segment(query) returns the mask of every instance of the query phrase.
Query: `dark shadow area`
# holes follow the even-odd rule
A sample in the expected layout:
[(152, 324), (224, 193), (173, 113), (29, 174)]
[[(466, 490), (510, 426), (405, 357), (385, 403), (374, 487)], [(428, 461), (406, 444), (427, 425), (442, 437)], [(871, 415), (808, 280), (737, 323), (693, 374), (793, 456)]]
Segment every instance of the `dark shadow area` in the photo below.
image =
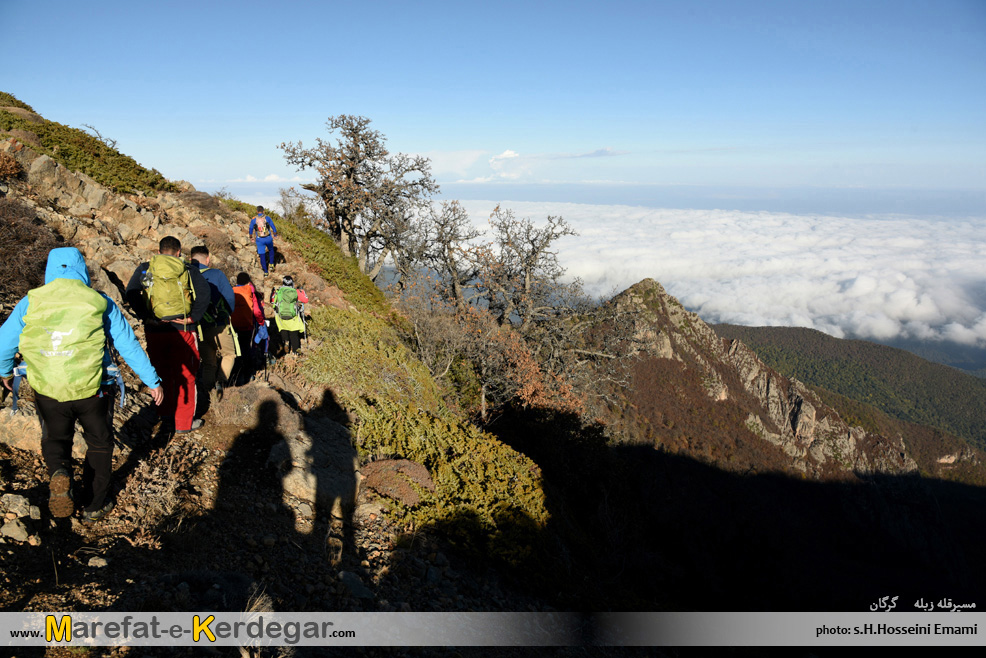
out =
[[(332, 449), (332, 441), (344, 441), (346, 449), (353, 453), (346, 428), (331, 421), (339, 407), (330, 392), (326, 392), (323, 405), (302, 417), (307, 433), (316, 440), (308, 444), (288, 434), (293, 426), (283, 418), (284, 408), (272, 400), (261, 400), (256, 408), (257, 424), (233, 437), (219, 468), (213, 508), (201, 515), (181, 518), (181, 511), (162, 521), (154, 533), (162, 545), (151, 551), (134, 551), (127, 543), (116, 543), (116, 559), (139, 559), (148, 579), (125, 588), (112, 609), (157, 611), (204, 610), (227, 611), (258, 610), (303, 611), (376, 609), (371, 596), (365, 604), (338, 586), (338, 572), (344, 570), (360, 574), (363, 555), (356, 550), (350, 520), (352, 498), (345, 491), (355, 489), (355, 472), (338, 468), (330, 478), (322, 466), (344, 450)], [(289, 477), (300, 477), (298, 473), (277, 472), (275, 456), (290, 450), (287, 462), (308, 464), (302, 484), (311, 488), (315, 503), (284, 496)], [(197, 485), (181, 497), (202, 495)], [(329, 421), (335, 426), (335, 436), (330, 436)], [(176, 555), (183, 569), (175, 572)]]
[(272, 491), (279, 491), (279, 483), (273, 481), (266, 463), (270, 448), (284, 437), (278, 430), (278, 407), (267, 400), (259, 405), (256, 426), (240, 433), (232, 442), (219, 468), (218, 488), (213, 508), (203, 515), (186, 519), (177, 527), (169, 527), (161, 534), (162, 550), (146, 554), (151, 561), (163, 557), (172, 565), (176, 554), (182, 556), (183, 569), (179, 572), (150, 565), (148, 581), (125, 593), (113, 608), (122, 610), (162, 610), (213, 609), (223, 611), (247, 610), (251, 605), (267, 606), (276, 580), (269, 577), (272, 568), (303, 561), (305, 556), (295, 553), (294, 515)]
[(541, 537), (530, 540), (530, 520), (510, 520), (503, 531), (525, 536), (536, 548), (520, 567), (524, 581), (564, 609), (603, 610), (865, 611), (882, 596), (900, 596), (898, 609), (913, 610), (913, 601), (950, 598), (957, 602), (982, 604), (985, 570), (979, 559), (986, 534), (978, 520), (986, 506), (986, 489), (914, 476), (871, 475), (844, 482), (803, 481), (780, 475), (743, 475), (722, 470), (688, 457), (662, 452), (648, 446), (608, 446), (599, 427), (582, 428), (575, 417), (512, 409), (493, 427), (500, 439), (532, 458), (541, 467), (551, 520)]

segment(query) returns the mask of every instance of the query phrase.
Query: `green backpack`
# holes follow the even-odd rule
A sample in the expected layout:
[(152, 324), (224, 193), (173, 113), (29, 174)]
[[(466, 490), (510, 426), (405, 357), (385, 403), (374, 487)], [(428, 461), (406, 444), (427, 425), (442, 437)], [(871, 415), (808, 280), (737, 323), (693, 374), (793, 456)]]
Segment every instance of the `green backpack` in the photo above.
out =
[(103, 322), (103, 315), (107, 307), (106, 299), (79, 280), (57, 279), (28, 293), (28, 306), (18, 348), (30, 374), (31, 387), (38, 393), (62, 402), (88, 398), (99, 391), (103, 376), (103, 362), (106, 339)]
[(284, 320), (289, 320), (298, 316), (298, 294), (296, 288), (289, 286), (283, 286), (277, 290), (275, 298), (275, 310), (280, 318)]
[(152, 257), (142, 280), (148, 309), (160, 320), (171, 320), (186, 317), (190, 314), (194, 292), (186, 263), (178, 257), (161, 254)]

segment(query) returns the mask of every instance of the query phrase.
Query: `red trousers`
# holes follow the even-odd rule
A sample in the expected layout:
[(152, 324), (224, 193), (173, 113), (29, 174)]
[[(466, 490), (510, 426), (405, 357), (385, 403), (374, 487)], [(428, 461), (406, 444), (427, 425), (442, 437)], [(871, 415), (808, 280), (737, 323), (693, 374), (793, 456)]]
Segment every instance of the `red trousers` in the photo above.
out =
[(163, 402), (157, 409), (163, 423), (173, 419), (175, 430), (190, 430), (194, 417), (197, 400), (196, 377), (200, 362), (196, 333), (185, 331), (148, 331), (146, 334), (148, 355), (152, 364), (161, 378), (164, 396)]

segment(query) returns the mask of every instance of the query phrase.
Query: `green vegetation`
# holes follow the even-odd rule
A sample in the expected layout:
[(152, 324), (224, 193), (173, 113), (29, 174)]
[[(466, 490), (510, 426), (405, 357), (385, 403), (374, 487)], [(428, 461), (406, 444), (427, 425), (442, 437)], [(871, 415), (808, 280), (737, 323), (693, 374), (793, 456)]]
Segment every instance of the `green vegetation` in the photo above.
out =
[[(539, 467), (532, 461), (456, 415), (443, 402), (441, 390), (423, 363), (403, 344), (393, 325), (394, 317), (382, 293), (359, 270), (354, 258), (344, 256), (328, 235), (309, 226), (302, 226), (268, 212), (277, 224), (279, 232), (325, 280), (340, 288), (357, 312), (317, 306), (313, 311), (308, 330), (319, 343), (301, 364), (300, 373), (307, 380), (331, 392), (337, 402), (357, 417), (354, 434), (362, 463), (377, 458), (406, 458), (426, 466), (435, 484), (435, 492), (419, 491), (423, 500), (411, 510), (394, 506), (393, 517), (419, 528), (427, 526), (438, 528), (456, 545), (516, 566), (532, 556), (535, 542), (548, 519)], [(229, 209), (255, 215), (255, 207), (234, 199), (222, 199)]]
[(371, 405), (384, 401), (405, 405), (413, 404), (430, 412), (438, 412), (441, 397), (439, 390), (427, 369), (403, 344), (392, 327), (382, 320), (365, 313), (354, 313), (330, 307), (315, 308), (308, 329), (324, 341), (305, 362), (303, 371), (311, 381), (332, 385), (334, 394), (350, 409), (363, 413)]
[[(329, 235), (311, 226), (302, 226), (281, 217), (276, 213), (266, 210), (267, 214), (274, 220), (280, 234), (291, 243), (314, 271), (328, 283), (344, 291), (347, 300), (359, 310), (384, 316), (390, 315), (390, 308), (383, 293), (361, 272), (355, 259), (344, 255)], [(252, 217), (256, 214), (256, 206), (234, 199), (222, 199), (224, 204), (232, 210), (242, 212)]]
[(21, 101), (12, 95), (8, 93), (0, 91), (0, 107), (15, 107), (29, 111), (33, 113), (34, 111), (32, 107)]
[[(837, 339), (817, 331), (800, 328), (763, 327), (759, 328), (719, 325), (713, 328), (722, 337), (742, 340), (768, 365), (782, 374), (877, 408), (895, 418), (940, 429), (971, 441), (981, 447), (986, 447), (986, 382), (956, 369), (926, 361), (905, 351), (864, 341)], [(866, 430), (869, 422), (858, 406), (849, 410), (850, 422), (857, 420)]]
[[(0, 109), (0, 135), (13, 130), (22, 130), (35, 134), (42, 147), (31, 147), (51, 157), (60, 164), (72, 170), (84, 173), (99, 183), (118, 192), (143, 192), (152, 194), (157, 191), (176, 191), (175, 186), (155, 170), (148, 170), (129, 157), (123, 154), (87, 132), (43, 119), (37, 122)], [(29, 107), (8, 94), (0, 93), (0, 106), (15, 107), (32, 111)]]
[[(424, 503), (411, 510), (394, 510), (396, 516), (417, 526), (448, 523), (448, 529), (456, 529), (457, 541), (513, 563), (530, 553), (532, 535), (504, 543), (497, 538), (507, 529), (503, 523), (515, 529), (517, 518), (529, 519), (536, 527), (547, 520), (537, 465), (450, 412), (441, 402), (441, 392), (424, 365), (403, 345), (392, 326), (378, 317), (331, 308), (317, 308), (313, 314), (309, 330), (322, 341), (303, 363), (302, 373), (308, 380), (330, 389), (341, 404), (358, 415), (357, 446), (362, 461), (384, 457), (408, 458), (427, 467), (437, 485), (434, 494), (424, 493)], [(464, 515), (471, 519), (469, 524), (452, 523)]]
[(477, 428), (447, 412), (434, 414), (412, 407), (385, 402), (362, 411), (358, 445), (361, 455), (378, 454), (408, 458), (427, 467), (437, 488), (434, 494), (425, 496), (424, 503), (412, 510), (395, 510), (398, 516), (419, 526), (430, 525), (444, 527), (452, 541), (487, 556), (517, 565), (531, 556), (538, 532), (543, 529), (548, 520), (540, 470), (534, 462)]

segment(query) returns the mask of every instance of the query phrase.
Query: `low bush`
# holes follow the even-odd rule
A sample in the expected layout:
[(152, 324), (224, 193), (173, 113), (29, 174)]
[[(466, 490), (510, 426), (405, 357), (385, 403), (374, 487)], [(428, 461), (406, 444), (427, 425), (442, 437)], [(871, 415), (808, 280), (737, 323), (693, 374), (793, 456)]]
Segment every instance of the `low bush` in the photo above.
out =
[(8, 153), (0, 153), (0, 181), (18, 177), (22, 173), (22, 169), (17, 161)]
[(38, 218), (33, 209), (25, 203), (5, 198), (0, 198), (0, 253), (5, 254), (4, 266), (0, 268), (0, 301), (16, 302), (30, 290), (44, 284), (44, 275), (49, 251), (56, 246), (68, 246)]
[(0, 91), (0, 107), (15, 107), (29, 111), (34, 112), (33, 108), (25, 103), (22, 102), (12, 95), (8, 93)]

